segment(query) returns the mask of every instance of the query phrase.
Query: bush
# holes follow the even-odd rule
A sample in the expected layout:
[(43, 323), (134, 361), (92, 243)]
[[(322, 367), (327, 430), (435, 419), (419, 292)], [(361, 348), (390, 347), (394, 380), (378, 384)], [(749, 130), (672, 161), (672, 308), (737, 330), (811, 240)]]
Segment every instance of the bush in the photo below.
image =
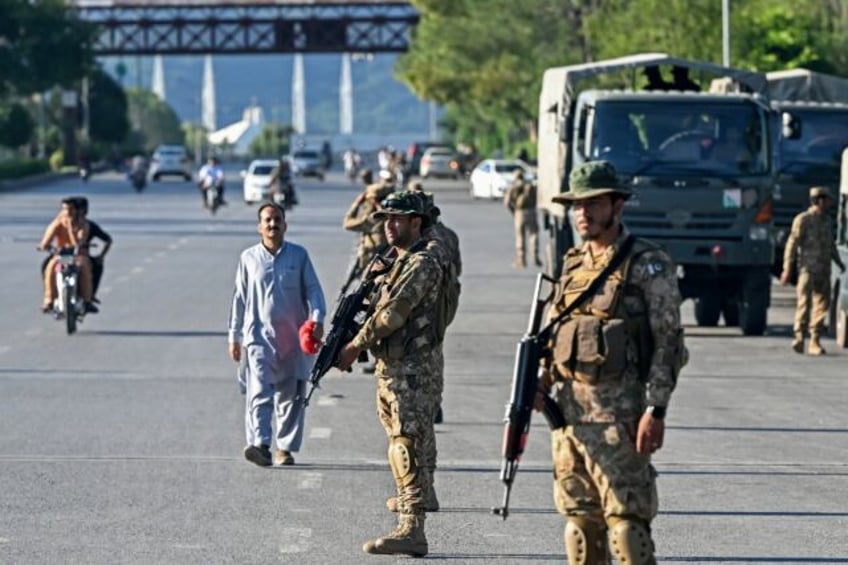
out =
[(57, 172), (61, 170), (64, 164), (64, 153), (63, 149), (57, 149), (50, 155), (49, 160), (49, 167), (51, 171)]
[(15, 179), (42, 173), (49, 172), (50, 166), (46, 160), (30, 159), (12, 159), (0, 162), (0, 179)]

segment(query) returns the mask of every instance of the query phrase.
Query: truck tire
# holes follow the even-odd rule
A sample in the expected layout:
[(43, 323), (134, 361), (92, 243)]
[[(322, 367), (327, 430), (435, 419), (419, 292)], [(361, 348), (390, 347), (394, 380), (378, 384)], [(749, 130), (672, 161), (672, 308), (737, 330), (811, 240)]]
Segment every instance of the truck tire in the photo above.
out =
[(760, 336), (764, 334), (767, 323), (767, 314), (769, 298), (767, 292), (758, 291), (754, 288), (745, 290), (742, 300), (739, 305), (739, 324), (743, 334), (747, 336)]
[(718, 325), (719, 319), (722, 311), (721, 309), (721, 299), (718, 295), (712, 294), (699, 297), (695, 301), (695, 306), (694, 311), (697, 324), (701, 327), (714, 327)]
[(839, 310), (839, 298), (841, 290), (840, 287), (840, 281), (837, 279), (833, 286), (828, 315), (827, 324), (825, 335), (832, 338), (837, 337), (837, 330)]
[(725, 296), (722, 301), (722, 314), (724, 321), (725, 327), (738, 327), (740, 322), (739, 315), (739, 302), (735, 296)]

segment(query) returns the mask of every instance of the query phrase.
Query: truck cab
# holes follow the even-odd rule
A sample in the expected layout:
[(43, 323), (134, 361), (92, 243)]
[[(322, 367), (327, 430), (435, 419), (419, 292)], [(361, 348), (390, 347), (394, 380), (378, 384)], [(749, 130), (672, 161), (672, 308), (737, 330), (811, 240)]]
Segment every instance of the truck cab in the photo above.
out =
[[(632, 233), (663, 245), (677, 265), (681, 296), (694, 299), (698, 325), (715, 326), (723, 314), (726, 325), (739, 326), (746, 335), (760, 335), (765, 331), (770, 295), (770, 270), (774, 257), (772, 222), (774, 178), (773, 112), (764, 93), (764, 75), (678, 59), (662, 54), (648, 54), (546, 71), (540, 103), (538, 184), (539, 202), (550, 237), (549, 262), (557, 276), (564, 250), (581, 242), (567, 209), (549, 200), (554, 194), (566, 190), (569, 170), (589, 160), (607, 160), (615, 166), (622, 183), (632, 188), (634, 195), (627, 203), (623, 222)], [(619, 70), (634, 76), (641, 68), (660, 65), (711, 70), (717, 77), (729, 74), (750, 92), (713, 93), (605, 88), (578, 89), (576, 80)]]

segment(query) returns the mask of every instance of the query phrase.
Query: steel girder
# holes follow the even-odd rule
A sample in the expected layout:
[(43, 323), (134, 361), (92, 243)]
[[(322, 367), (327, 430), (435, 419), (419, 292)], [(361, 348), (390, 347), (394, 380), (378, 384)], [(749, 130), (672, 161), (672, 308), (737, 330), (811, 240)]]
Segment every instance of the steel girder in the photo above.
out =
[(101, 28), (94, 48), (97, 55), (313, 53), (363, 52), (368, 53), (407, 51), (412, 29), (419, 20), (418, 14), (408, 1), (314, 1), (253, 0), (246, 2), (186, 1), (178, 4), (174, 0), (154, 2), (108, 0), (82, 1), (73, 2), (82, 19), (96, 24)]

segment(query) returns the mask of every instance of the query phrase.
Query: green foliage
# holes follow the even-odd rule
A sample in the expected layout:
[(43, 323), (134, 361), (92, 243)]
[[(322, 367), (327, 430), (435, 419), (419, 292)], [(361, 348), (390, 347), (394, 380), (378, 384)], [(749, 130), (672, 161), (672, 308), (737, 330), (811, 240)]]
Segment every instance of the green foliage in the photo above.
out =
[(17, 148), (27, 143), (30, 139), (34, 131), (34, 123), (29, 113), (25, 107), (18, 103), (11, 103), (13, 104), (0, 106), (0, 145), (10, 148)]
[(122, 143), (127, 137), (130, 131), (130, 124), (128, 116), (128, 104), (127, 97), (120, 85), (101, 69), (97, 69), (90, 76), (89, 99), (89, 135), (94, 142), (117, 143)]
[(131, 89), (126, 93), (129, 104), (129, 115), (132, 131), (129, 139), (129, 143), (132, 149), (150, 151), (160, 144), (185, 144), (184, 134), (177, 115), (171, 106), (161, 100), (153, 93), (138, 89)]
[(0, 35), (0, 68), (4, 69), (0, 77), (0, 94), (11, 92), (26, 95), (43, 91), (55, 85), (71, 86), (91, 68), (94, 60), (91, 47), (96, 29), (92, 24), (79, 20), (75, 12), (62, 0), (1, 0)]
[(184, 134), (187, 150), (192, 156), (195, 162), (200, 162), (203, 154), (208, 152), (208, 143), (207, 139), (208, 131), (206, 128), (195, 123), (186, 122), (181, 125)]
[(50, 169), (57, 172), (61, 170), (64, 164), (64, 150), (60, 148), (51, 153), (48, 160)]
[(295, 130), (289, 125), (270, 123), (264, 126), (260, 133), (251, 142), (249, 148), (250, 155), (254, 157), (277, 158), (288, 153), (290, 145), (290, 137)]
[(48, 172), (51, 168), (46, 160), (30, 159), (10, 159), (8, 160), (0, 161), (0, 179), (15, 179), (37, 174)]

